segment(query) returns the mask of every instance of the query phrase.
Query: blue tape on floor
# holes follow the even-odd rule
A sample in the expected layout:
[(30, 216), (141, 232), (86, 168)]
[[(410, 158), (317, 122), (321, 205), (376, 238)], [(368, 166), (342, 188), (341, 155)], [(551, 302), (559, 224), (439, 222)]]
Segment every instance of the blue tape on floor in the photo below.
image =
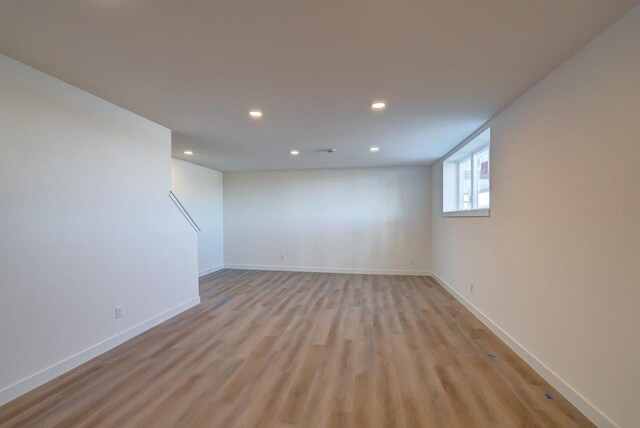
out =
[(222, 300), (221, 301), (211, 307), (206, 312), (210, 312), (222, 306), (228, 302), (231, 298), (231, 297), (224, 295), (204, 295), (208, 298), (219, 298)]
[(488, 357), (493, 359), (496, 358), (496, 355), (492, 354), (488, 354)]
[(550, 393), (545, 393), (545, 397), (548, 399), (553, 399), (553, 395)]

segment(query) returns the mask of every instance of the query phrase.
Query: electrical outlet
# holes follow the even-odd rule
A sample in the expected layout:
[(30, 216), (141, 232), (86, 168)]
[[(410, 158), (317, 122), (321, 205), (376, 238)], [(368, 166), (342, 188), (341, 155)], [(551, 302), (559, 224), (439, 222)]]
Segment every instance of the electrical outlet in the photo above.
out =
[(470, 285), (470, 292), (473, 293), (474, 291), (474, 285), (472, 282)]
[(411, 264), (415, 264), (415, 258), (411, 258), (410, 260)]
[(123, 315), (123, 307), (121, 306), (116, 306), (115, 309), (115, 318), (117, 319), (122, 317)]
[(284, 255), (281, 254), (280, 256), (280, 260), (283, 261), (284, 261)]

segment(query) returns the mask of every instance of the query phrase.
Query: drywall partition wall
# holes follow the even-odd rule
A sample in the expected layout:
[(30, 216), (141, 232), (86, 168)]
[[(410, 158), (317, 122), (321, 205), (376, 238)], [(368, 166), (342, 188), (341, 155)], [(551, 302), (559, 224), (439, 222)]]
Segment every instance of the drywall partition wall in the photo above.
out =
[(636, 8), (512, 104), (491, 121), (491, 216), (487, 218), (444, 218), (442, 214), (442, 163), (433, 166), (433, 273), (485, 316), (511, 344), (599, 426), (640, 427), (640, 310), (640, 108), (640, 6)]
[(221, 172), (176, 159), (172, 159), (172, 189), (179, 199), (202, 230), (198, 235), (198, 257), (199, 275), (202, 276), (216, 271), (223, 268), (223, 177)]
[[(170, 131), (107, 102), (8, 58), (0, 55), (0, 277), (0, 404), (5, 402), (133, 336), (199, 301), (197, 279), (197, 235), (168, 198), (171, 182)], [(123, 316), (115, 320), (114, 309), (122, 305)]]
[(429, 207), (429, 167), (401, 167), (397, 168), (375, 168), (224, 173), (225, 267), (345, 272), (425, 274), (429, 267), (430, 218)]

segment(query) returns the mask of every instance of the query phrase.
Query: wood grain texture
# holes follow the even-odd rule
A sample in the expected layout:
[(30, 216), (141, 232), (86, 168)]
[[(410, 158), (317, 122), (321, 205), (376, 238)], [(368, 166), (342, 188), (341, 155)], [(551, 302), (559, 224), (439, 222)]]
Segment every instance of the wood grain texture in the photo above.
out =
[[(202, 303), (0, 408), (1, 427), (424, 427), (584, 427), (592, 424), (430, 277), (224, 270), (201, 279)], [(555, 396), (551, 401), (543, 395), (549, 391)]]

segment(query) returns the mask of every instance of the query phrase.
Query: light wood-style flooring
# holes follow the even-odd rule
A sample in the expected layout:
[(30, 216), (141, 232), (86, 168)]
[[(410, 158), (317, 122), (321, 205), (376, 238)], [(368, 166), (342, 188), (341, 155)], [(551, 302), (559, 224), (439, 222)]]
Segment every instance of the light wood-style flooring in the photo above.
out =
[(0, 408), (0, 427), (404, 427), (580, 427), (593, 425), (430, 277), (223, 270), (201, 280), (201, 304)]

